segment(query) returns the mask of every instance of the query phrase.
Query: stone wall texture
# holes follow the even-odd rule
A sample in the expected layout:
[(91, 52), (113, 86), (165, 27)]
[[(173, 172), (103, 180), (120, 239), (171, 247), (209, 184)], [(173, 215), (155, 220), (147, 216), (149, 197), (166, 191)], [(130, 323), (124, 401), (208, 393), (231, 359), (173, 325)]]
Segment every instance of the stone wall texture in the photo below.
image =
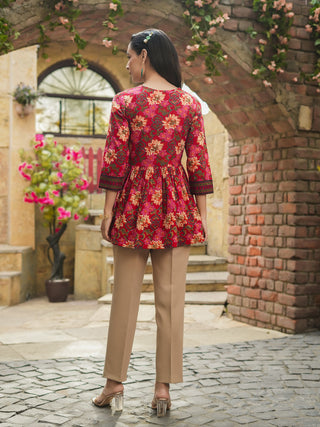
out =
[[(248, 37), (245, 30), (251, 25), (259, 32), (259, 25), (250, 0), (220, 0), (221, 7), (231, 18), (217, 36), (229, 58), (227, 66), (219, 66), (221, 75), (214, 78), (214, 84), (209, 86), (203, 82), (205, 71), (200, 60), (192, 67), (183, 66), (184, 78), (187, 84), (206, 101), (227, 130), (231, 138), (229, 149), (230, 198), (229, 203), (229, 311), (235, 319), (255, 325), (294, 333), (320, 327), (320, 173), (316, 170), (320, 160), (320, 102), (316, 85), (311, 83), (294, 83), (292, 79), (302, 72), (311, 72), (316, 60), (313, 43), (304, 28), (308, 19), (310, 4), (299, 0), (292, 2), (295, 16), (292, 28), (287, 70), (271, 88), (265, 88), (260, 81), (254, 80), (250, 75), (253, 48), (256, 42)], [(185, 46), (189, 43), (190, 34), (181, 17), (183, 11), (180, 1), (146, 1), (124, 1), (125, 16), (119, 21), (119, 31), (114, 36), (123, 56), (131, 34), (147, 27), (158, 27), (167, 32), (177, 47), (182, 63), (185, 57)], [(44, 16), (43, 2), (34, 0), (14, 5), (11, 15), (22, 35), (16, 42), (17, 48), (37, 43), (38, 34), (35, 26)], [(84, 37), (89, 40), (91, 46), (100, 45), (105, 33), (101, 26), (108, 3), (100, 1), (82, 1), (81, 6), (83, 11), (78, 24)], [(56, 42), (68, 40), (68, 36), (62, 28), (51, 34)]]

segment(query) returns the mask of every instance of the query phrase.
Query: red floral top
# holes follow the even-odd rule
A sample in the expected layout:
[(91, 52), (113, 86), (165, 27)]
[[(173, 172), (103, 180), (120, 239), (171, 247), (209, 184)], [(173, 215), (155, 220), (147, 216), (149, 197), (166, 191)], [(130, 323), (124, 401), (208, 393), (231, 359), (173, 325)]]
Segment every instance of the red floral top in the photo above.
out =
[[(113, 218), (110, 235), (113, 244), (126, 247), (153, 249), (169, 248), (203, 242), (204, 237), (201, 219), (192, 194), (205, 194), (214, 192), (209, 164), (200, 104), (192, 96), (180, 89), (166, 90), (157, 90), (141, 86), (117, 94), (114, 98), (104, 155), (104, 159), (99, 186), (103, 188), (118, 192), (113, 211)], [(181, 163), (181, 158), (186, 149), (188, 178)]]

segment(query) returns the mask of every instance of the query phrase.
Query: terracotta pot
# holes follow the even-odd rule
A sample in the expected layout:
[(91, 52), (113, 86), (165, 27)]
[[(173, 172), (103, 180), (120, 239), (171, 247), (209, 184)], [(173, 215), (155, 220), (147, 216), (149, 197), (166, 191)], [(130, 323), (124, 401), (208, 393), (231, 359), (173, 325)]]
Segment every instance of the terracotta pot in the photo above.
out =
[(34, 109), (34, 106), (30, 104), (24, 105), (22, 105), (18, 103), (16, 103), (15, 107), (18, 115), (21, 117), (24, 117), (32, 113)]
[(46, 281), (46, 290), (49, 301), (50, 302), (65, 302), (67, 299), (68, 293), (69, 291), (70, 279), (62, 279), (50, 280), (50, 279)]

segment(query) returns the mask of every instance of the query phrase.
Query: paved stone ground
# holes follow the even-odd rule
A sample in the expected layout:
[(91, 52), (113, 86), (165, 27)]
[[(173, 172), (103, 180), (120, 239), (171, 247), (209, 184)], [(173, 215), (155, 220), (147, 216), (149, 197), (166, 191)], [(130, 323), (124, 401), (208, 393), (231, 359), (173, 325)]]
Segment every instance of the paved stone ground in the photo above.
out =
[(185, 383), (172, 386), (173, 407), (167, 417), (158, 419), (149, 406), (153, 391), (154, 375), (154, 352), (135, 352), (132, 357), (125, 389), (124, 412), (115, 414), (112, 408), (96, 408), (89, 401), (101, 390), (104, 380), (101, 376), (103, 362), (101, 358), (78, 358), (5, 362), (0, 364), (0, 422), (4, 427), (29, 425), (52, 426), (138, 426), (150, 425), (213, 426), (225, 427), (238, 426), (278, 426), (311, 427), (320, 425), (320, 332), (266, 340), (196, 347), (185, 352)]

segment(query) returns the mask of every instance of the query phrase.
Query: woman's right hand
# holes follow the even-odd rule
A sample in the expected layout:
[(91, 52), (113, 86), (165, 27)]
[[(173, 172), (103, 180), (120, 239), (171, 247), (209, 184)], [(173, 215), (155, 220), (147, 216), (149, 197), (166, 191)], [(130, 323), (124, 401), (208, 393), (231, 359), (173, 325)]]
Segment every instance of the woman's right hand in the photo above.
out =
[(108, 216), (105, 216), (102, 221), (101, 226), (101, 231), (103, 239), (107, 240), (107, 241), (111, 242), (109, 233), (110, 231), (110, 227), (112, 219), (112, 215)]

